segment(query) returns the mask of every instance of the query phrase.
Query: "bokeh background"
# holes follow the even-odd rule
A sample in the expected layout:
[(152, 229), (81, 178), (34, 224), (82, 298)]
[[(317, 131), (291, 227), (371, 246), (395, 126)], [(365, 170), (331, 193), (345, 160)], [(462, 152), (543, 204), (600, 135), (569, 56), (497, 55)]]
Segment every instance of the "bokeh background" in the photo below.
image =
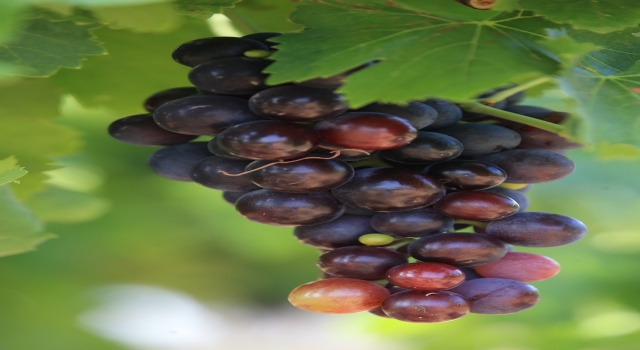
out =
[[(585, 350), (640, 350), (640, 161), (589, 149), (568, 152), (577, 165), (577, 172), (564, 180), (536, 186), (528, 193), (532, 201), (531, 211), (553, 212), (578, 218), (589, 226), (589, 236), (570, 246), (530, 250), (553, 258), (562, 264), (562, 272), (551, 280), (535, 283), (543, 298), (538, 306), (523, 313), (502, 316), (470, 315), (454, 322), (439, 324), (409, 324), (364, 314), (333, 316), (310, 314), (291, 307), (285, 299), (292, 288), (317, 278), (317, 251), (294, 240), (291, 228), (268, 227), (243, 220), (218, 192), (192, 183), (173, 182), (152, 174), (145, 162), (154, 149), (121, 144), (109, 138), (105, 130), (112, 120), (143, 112), (141, 103), (148, 95), (163, 89), (187, 85), (187, 68), (174, 63), (169, 56), (173, 48), (184, 41), (233, 31), (225, 17), (202, 21), (169, 15), (156, 33), (125, 23), (95, 30), (110, 55), (87, 58), (81, 70), (63, 70), (48, 79), (13, 79), (0, 81), (1, 138), (12, 142), (0, 156), (16, 155), (30, 173), (11, 189), (58, 237), (39, 246), (35, 252), (0, 258), (0, 350), (99, 350), (106, 349), (183, 350), (299, 349), (372, 350), (384, 349), (405, 350), (439, 349), (482, 350), (576, 349)], [(31, 169), (28, 165), (43, 157), (58, 165), (44, 169)], [(532, 99), (532, 103), (557, 104), (553, 97)], [(45, 185), (34, 185), (43, 178), (42, 170), (47, 170)], [(29, 132), (15, 131), (29, 122)]]

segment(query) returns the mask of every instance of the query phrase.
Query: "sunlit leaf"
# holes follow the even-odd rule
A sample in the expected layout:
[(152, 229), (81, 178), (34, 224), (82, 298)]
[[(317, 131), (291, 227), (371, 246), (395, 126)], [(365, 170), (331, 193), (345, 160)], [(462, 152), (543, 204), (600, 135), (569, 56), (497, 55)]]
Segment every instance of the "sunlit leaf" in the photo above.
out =
[(27, 172), (24, 167), (18, 166), (18, 161), (12, 156), (4, 159), (0, 160), (0, 186), (13, 182), (17, 182), (17, 178), (18, 179), (27, 174)]

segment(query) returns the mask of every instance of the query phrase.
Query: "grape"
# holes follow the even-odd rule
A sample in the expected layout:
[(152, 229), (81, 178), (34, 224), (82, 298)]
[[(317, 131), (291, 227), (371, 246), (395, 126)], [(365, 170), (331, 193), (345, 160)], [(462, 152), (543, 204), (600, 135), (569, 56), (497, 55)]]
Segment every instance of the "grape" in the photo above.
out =
[(525, 282), (534, 282), (548, 279), (556, 275), (560, 270), (560, 265), (554, 260), (545, 256), (522, 252), (509, 252), (502, 258), (496, 261), (487, 264), (476, 266), (475, 270), (484, 277), (493, 278), (501, 278)]
[(321, 136), (323, 140), (332, 144), (352, 149), (369, 150), (377, 150), (394, 148), (409, 144), (417, 135), (417, 130), (405, 120), (388, 114), (368, 112), (350, 112), (342, 115), (333, 119), (319, 122), (315, 127)]
[(198, 90), (194, 87), (183, 87), (179, 88), (174, 88), (160, 91), (148, 97), (145, 101), (143, 105), (148, 112), (153, 113), (156, 109), (162, 105), (171, 101), (198, 94)]
[[(335, 159), (304, 159), (294, 163), (274, 164), (266, 168), (250, 173), (249, 177), (253, 183), (263, 188), (291, 192), (311, 192), (328, 191), (349, 181), (354, 176), (354, 170), (349, 164), (343, 161)], [(255, 161), (247, 166), (246, 172), (272, 163), (269, 161)]]
[[(489, 116), (481, 113), (477, 113), (465, 111), (463, 111), (463, 115), (462, 120), (467, 121), (478, 121), (483, 120), (488, 118)], [(492, 101), (491, 100), (492, 104), (486, 103), (485, 104), (497, 109), (502, 109), (506, 108), (508, 103), (506, 99), (499, 101)], [(494, 89), (481, 94), (477, 97), (480, 99), (488, 98), (505, 89), (506, 88), (497, 88), (499, 89)]]
[(298, 241), (304, 244), (321, 249), (333, 249), (348, 246), (358, 246), (362, 245), (358, 240), (361, 235), (377, 232), (371, 226), (369, 217), (346, 214), (334, 220), (320, 224), (299, 226), (294, 229), (294, 235)]
[(484, 277), (477, 273), (474, 269), (475, 268), (460, 268), (460, 269), (465, 275), (465, 281), (468, 281), (481, 278), (485, 278)]
[(487, 314), (508, 314), (522, 311), (531, 307), (538, 303), (539, 299), (539, 294), (536, 288), (530, 285), (517, 281), (498, 278), (482, 278), (464, 282), (464, 283), (450, 291), (461, 295), (470, 301), (471, 305), (470, 309), (472, 313)]
[(344, 113), (347, 109), (347, 105), (341, 95), (334, 93), (330, 90), (293, 85), (288, 85), (270, 88), (257, 93), (249, 99), (249, 108), (257, 114), (268, 118), (289, 121), (318, 121), (332, 118)]
[(499, 194), (510, 198), (517, 202), (519, 206), (518, 212), (524, 212), (529, 207), (530, 201), (528, 197), (524, 193), (517, 191), (498, 186), (499, 187), (495, 187), (488, 189), (482, 191), (486, 192), (490, 192)]
[(265, 81), (267, 75), (261, 72), (270, 64), (270, 61), (259, 59), (240, 57), (231, 57), (229, 58), (221, 58), (206, 62), (196, 66), (189, 72), (189, 79), (191, 83), (200, 89), (209, 92), (221, 94), (236, 95), (245, 95), (254, 94), (266, 88)]
[[(384, 287), (390, 292), (390, 295), (396, 294), (402, 292), (410, 291), (410, 290), (402, 288), (400, 288), (388, 285), (388, 286)], [(390, 317), (386, 315), (382, 309), (381, 305), (380, 307), (375, 308), (368, 311), (368, 312), (377, 316), (388, 318)]]
[(474, 161), (454, 160), (432, 165), (425, 169), (425, 173), (435, 177), (442, 183), (448, 187), (457, 190), (480, 190), (494, 187), (505, 181), (506, 177), (506, 173), (501, 169), (491, 164)]
[(189, 135), (183, 135), (168, 131), (162, 128), (155, 123), (152, 116), (148, 114), (142, 114), (140, 115), (135, 115), (119, 119), (110, 124), (108, 128), (108, 133), (115, 139), (122, 142), (135, 145), (146, 146), (165, 146), (185, 143), (197, 137)]
[(424, 104), (416, 102), (411, 102), (406, 106), (402, 106), (391, 104), (383, 104), (377, 103), (371, 104), (357, 110), (359, 112), (371, 112), (382, 113), (396, 116), (407, 121), (416, 129), (420, 129), (432, 124), (437, 118), (438, 112), (433, 108)]
[(477, 158), (477, 160), (493, 164), (504, 170), (507, 174), (507, 183), (529, 184), (553, 181), (563, 178), (569, 175), (574, 171), (575, 167), (574, 163), (569, 159), (565, 157), (549, 151), (530, 149), (515, 149), (493, 154), (487, 155)]
[(327, 193), (296, 193), (280, 192), (264, 189), (251, 192), (246, 195), (241, 197), (236, 203), (236, 210), (244, 217), (249, 220), (269, 225), (284, 226), (294, 226), (318, 224), (336, 219), (342, 215), (344, 211), (344, 205)]
[(278, 44), (268, 41), (268, 39), (282, 35), (282, 33), (274, 32), (262, 32), (260, 33), (255, 33), (246, 35), (241, 38), (243, 38), (250, 39), (261, 42), (271, 48), (272, 47)]
[(339, 87), (344, 83), (344, 79), (353, 73), (357, 71), (369, 66), (373, 63), (368, 63), (336, 75), (328, 77), (320, 78), (316, 78), (301, 82), (298, 84), (300, 85), (318, 88), (331, 89), (335, 89)]
[(434, 210), (439, 213), (456, 219), (477, 220), (493, 220), (503, 218), (518, 212), (519, 207), (518, 203), (514, 200), (503, 195), (489, 192), (455, 192), (448, 194), (434, 205)]
[(450, 101), (435, 99), (429, 99), (423, 102), (423, 103), (433, 108), (437, 111), (437, 118), (434, 122), (423, 129), (424, 130), (435, 130), (447, 127), (455, 124), (461, 120), (463, 113), (461, 109), (456, 105)]
[(193, 181), (199, 184), (209, 188), (225, 191), (235, 191), (237, 192), (258, 190), (260, 187), (251, 182), (248, 175), (238, 176), (228, 176), (223, 173), (235, 174), (242, 173), (250, 161), (228, 159), (216, 156), (210, 156), (194, 164), (190, 171), (190, 176)]
[(325, 272), (338, 277), (363, 279), (364, 280), (373, 280), (384, 279), (388, 270), (396, 266), (409, 263), (407, 258), (402, 254), (393, 250), (379, 247), (363, 246), (350, 246), (337, 248), (326, 253), (320, 256), (317, 262), (318, 267)]
[(359, 242), (365, 245), (370, 246), (387, 246), (395, 241), (394, 237), (385, 234), (375, 233), (369, 233), (359, 237)]
[(394, 294), (385, 299), (382, 305), (383, 312), (391, 318), (407, 322), (430, 323), (445, 322), (460, 318), (468, 313), (470, 308), (468, 301), (460, 295), (445, 291), (432, 292), (416, 291), (408, 291)]
[(420, 208), (418, 209), (396, 212), (392, 212), (376, 213), (371, 219), (371, 224), (377, 231), (399, 237), (420, 237), (440, 233), (452, 228), (454, 224), (454, 219), (437, 213), (431, 208)]
[(252, 161), (252, 159), (236, 156), (226, 151), (218, 146), (217, 142), (213, 138), (208, 144), (208, 148), (211, 153), (217, 156), (230, 159), (239, 160), (247, 160)]
[(444, 161), (458, 157), (463, 151), (463, 146), (461, 142), (452, 137), (442, 134), (431, 132), (420, 131), (417, 137), (407, 145), (397, 148), (381, 151), (380, 156), (388, 160), (401, 163), (420, 164)]
[[(531, 126), (515, 122), (507, 121), (501, 121), (500, 125), (504, 126), (517, 132), (521, 135), (522, 141), (517, 148), (552, 150), (565, 150), (579, 148), (583, 145), (572, 141), (552, 132), (547, 131)], [(552, 123), (560, 124), (570, 116), (566, 113), (558, 112), (539, 107), (529, 106), (510, 106), (505, 110), (515, 113), (542, 120)]]
[(517, 104), (523, 101), (526, 97), (526, 91), (520, 91), (510, 96), (505, 99), (508, 105), (505, 109), (507, 110), (511, 107), (514, 107), (510, 105), (512, 105)]
[(397, 266), (387, 271), (387, 280), (391, 283), (399, 287), (413, 290), (428, 291), (435, 291), (449, 289), (461, 284), (465, 281), (465, 277), (464, 273), (455, 267), (450, 265), (440, 263), (428, 262), (418, 262), (416, 263), (406, 264)]
[(165, 147), (152, 154), (147, 163), (155, 173), (163, 177), (173, 180), (189, 182), (193, 180), (189, 176), (189, 169), (199, 161), (212, 155), (208, 150), (206, 142), (195, 142)]
[(228, 37), (213, 37), (209, 38), (204, 38), (191, 41), (182, 44), (173, 51), (172, 56), (175, 61), (186, 66), (194, 67), (205, 62), (220, 58), (237, 57), (243, 56), (245, 51), (254, 50), (269, 50), (268, 46), (258, 41), (244, 38)]
[(498, 239), (492, 236), (481, 234), (457, 233), (446, 233), (423, 237), (412, 243), (409, 247), (409, 251), (411, 256), (418, 260), (428, 262), (438, 262), (451, 265), (458, 267), (469, 267), (488, 263), (502, 258), (507, 252), (507, 245)]
[(371, 217), (376, 214), (376, 212), (371, 210), (358, 208), (347, 205), (344, 206), (346, 206), (345, 213), (347, 214)]
[(408, 210), (428, 206), (442, 198), (445, 192), (444, 187), (436, 179), (424, 174), (409, 170), (385, 168), (370, 168), (356, 171), (354, 177), (347, 183), (332, 190), (333, 195), (342, 202), (350, 206), (377, 211), (397, 211)]
[(228, 128), (217, 136), (212, 142), (216, 142), (220, 148), (233, 155), (256, 160), (275, 160), (296, 158), (310, 151), (319, 144), (320, 138), (316, 131), (310, 126), (281, 121), (264, 120), (245, 123)]
[(521, 141), (520, 135), (514, 131), (500, 126), (488, 124), (467, 123), (465, 124), (458, 124), (437, 130), (438, 132), (455, 138), (463, 144), (464, 148), (461, 155), (464, 156), (478, 156), (502, 151), (503, 150), (515, 148)]
[(486, 233), (510, 244), (529, 247), (550, 247), (568, 244), (579, 240), (585, 236), (587, 232), (587, 228), (582, 222), (570, 217), (556, 214), (535, 212), (523, 212), (514, 214), (510, 217), (490, 222), (486, 228)]
[(236, 205), (235, 204), (239, 198), (245, 194), (249, 193), (249, 191), (243, 192), (228, 191), (224, 191), (222, 194), (223, 199), (228, 203), (232, 205)]
[(154, 113), (154, 120), (163, 128), (178, 133), (192, 135), (215, 135), (234, 125), (263, 119), (252, 112), (247, 106), (247, 101), (241, 98), (228, 96), (204, 95), (187, 97), (166, 103), (159, 107)]
[(370, 310), (380, 306), (390, 293), (387, 289), (375, 283), (356, 279), (346, 278), (332, 278), (308, 283), (295, 288), (289, 295), (289, 300), (291, 304), (298, 308), (308, 311), (329, 314), (344, 314), (361, 312)]

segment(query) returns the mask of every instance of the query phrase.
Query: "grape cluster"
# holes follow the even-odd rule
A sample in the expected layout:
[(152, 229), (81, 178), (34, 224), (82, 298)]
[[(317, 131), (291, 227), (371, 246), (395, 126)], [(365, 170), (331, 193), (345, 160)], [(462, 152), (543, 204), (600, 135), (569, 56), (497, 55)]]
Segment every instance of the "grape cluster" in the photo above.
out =
[[(553, 181), (570, 175), (575, 164), (561, 153), (581, 145), (546, 130), (465, 111), (450, 101), (433, 99), (401, 105), (375, 103), (352, 111), (336, 90), (355, 69), (336, 76), (277, 86), (266, 86), (264, 69), (271, 63), (267, 58), (274, 49), (268, 39), (279, 33), (257, 33), (240, 38), (218, 37), (195, 40), (180, 45), (173, 53), (174, 60), (191, 68), (188, 77), (194, 86), (159, 91), (143, 103), (147, 113), (119, 119), (111, 124), (108, 132), (119, 141), (142, 146), (166, 146), (149, 157), (151, 170), (168, 179), (195, 182), (206, 187), (223, 191), (224, 200), (234, 205), (238, 213), (249, 220), (268, 225), (295, 226), (294, 235), (301, 242), (323, 252), (316, 263), (324, 275), (318, 280), (293, 289), (289, 299), (293, 305), (308, 311), (337, 314), (368, 311), (376, 315), (411, 322), (440, 322), (454, 320), (468, 313), (505, 314), (525, 310), (539, 302), (538, 290), (525, 282), (541, 281), (557, 274), (560, 266), (547, 256), (512, 251), (512, 245), (527, 247), (553, 247), (577, 241), (586, 234), (586, 227), (577, 219), (550, 213), (526, 212), (529, 201), (525, 194), (531, 184)], [(569, 115), (538, 107), (519, 105), (525, 94), (520, 91), (503, 100), (490, 102), (492, 107), (553, 123), (561, 123)], [(509, 87), (494, 90), (478, 97), (484, 101)], [(189, 142), (201, 136), (211, 140)]]

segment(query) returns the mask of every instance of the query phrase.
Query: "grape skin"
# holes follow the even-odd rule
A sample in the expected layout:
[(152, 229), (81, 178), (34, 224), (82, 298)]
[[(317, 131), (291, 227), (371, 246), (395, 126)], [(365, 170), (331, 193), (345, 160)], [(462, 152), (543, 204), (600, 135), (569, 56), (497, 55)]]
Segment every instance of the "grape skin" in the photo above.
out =
[(203, 63), (196, 66), (190, 71), (188, 77), (190, 82), (198, 88), (204, 91), (218, 94), (233, 95), (252, 95), (266, 88), (265, 82), (267, 75), (261, 72), (270, 64), (270, 61), (259, 59), (240, 57), (231, 57), (227, 58), (220, 58)]
[(342, 95), (336, 94), (329, 90), (316, 88), (292, 85), (274, 87), (261, 91), (254, 95), (249, 100), (249, 108), (255, 113), (264, 117), (278, 120), (306, 122), (316, 121), (330, 119), (344, 113), (348, 109)]
[(206, 142), (194, 142), (177, 145), (169, 146), (161, 149), (152, 154), (148, 161), (149, 167), (157, 174), (161, 176), (172, 180), (188, 182), (194, 181), (190, 177), (189, 171), (191, 167), (199, 161), (212, 155), (208, 150)]
[(114, 139), (125, 143), (142, 146), (165, 146), (181, 144), (188, 142), (196, 138), (198, 136), (184, 135), (165, 130), (156, 124), (151, 115), (147, 114), (135, 115), (119, 119), (111, 123), (108, 128), (108, 132)]
[(212, 37), (193, 40), (182, 44), (175, 49), (172, 54), (173, 59), (179, 63), (190, 67), (194, 67), (198, 65), (218, 58), (235, 57), (243, 56), (244, 52), (251, 50), (263, 50), (268, 51), (270, 47), (260, 42), (252, 39), (231, 37)]
[(461, 295), (470, 301), (470, 310), (472, 313), (487, 314), (509, 314), (519, 312), (532, 307), (538, 303), (539, 299), (539, 294), (537, 289), (530, 285), (517, 281), (498, 278), (482, 278), (464, 282), (459, 286), (452, 289), (450, 291)]
[(389, 212), (375, 213), (371, 219), (371, 225), (379, 232), (398, 237), (421, 237), (441, 233), (452, 228), (454, 224), (454, 219), (437, 213), (432, 208), (420, 208), (418, 209), (396, 212)]
[(454, 138), (440, 133), (420, 131), (417, 137), (407, 145), (392, 149), (381, 151), (380, 156), (385, 159), (401, 163), (414, 164), (422, 164), (446, 161), (460, 156), (463, 150), (463, 146), (461, 142)]
[(308, 311), (329, 314), (344, 314), (361, 312), (370, 310), (380, 306), (391, 293), (385, 288), (372, 282), (348, 278), (331, 278), (308, 283), (300, 286), (294, 289), (289, 295), (289, 300), (291, 304), (298, 308)]
[(441, 263), (427, 262), (418, 262), (416, 263), (406, 264), (397, 266), (387, 271), (387, 280), (391, 283), (399, 287), (412, 290), (429, 291), (434, 291), (450, 289), (465, 282), (465, 274), (460, 270), (453, 266)]
[(143, 106), (146, 111), (152, 113), (158, 108), (162, 105), (171, 101), (198, 94), (197, 88), (193, 87), (181, 87), (177, 88), (173, 88), (160, 91), (150, 96), (144, 101)]
[(495, 125), (487, 124), (468, 123), (466, 124), (457, 124), (438, 130), (437, 132), (453, 137), (458, 140), (463, 144), (464, 148), (461, 154), (463, 156), (477, 156), (494, 153), (517, 147), (521, 140), (521, 136), (516, 132), (510, 129)]
[(248, 220), (269, 225), (282, 226), (293, 226), (318, 224), (336, 219), (344, 213), (344, 205), (327, 193), (322, 192), (318, 193), (297, 193), (281, 192), (263, 189), (251, 192), (239, 198), (236, 204), (236, 208), (237, 212)]
[[(552, 132), (547, 131), (524, 124), (508, 121), (501, 121), (500, 125), (511, 129), (521, 134), (522, 140), (518, 147), (519, 148), (549, 150), (568, 150), (582, 147), (582, 144), (572, 141)], [(553, 123), (560, 124), (570, 116), (567, 113), (557, 112), (544, 108), (532, 106), (526, 106), (509, 106), (506, 110), (510, 112), (523, 115)]]
[(376, 103), (368, 105), (357, 110), (359, 112), (372, 112), (388, 114), (398, 117), (407, 121), (417, 129), (422, 129), (433, 123), (437, 118), (437, 111), (428, 105), (416, 102), (411, 102), (406, 106), (402, 106), (391, 104), (386, 104)]
[(503, 170), (491, 164), (482, 162), (472, 161), (454, 160), (431, 165), (424, 172), (437, 178), (448, 187), (457, 190), (479, 190), (486, 189), (497, 186), (506, 180), (507, 175)]
[(410, 244), (409, 248), (409, 252), (411, 256), (418, 260), (428, 262), (437, 262), (452, 265), (458, 267), (470, 267), (485, 264), (502, 258), (508, 251), (507, 245), (495, 237), (483, 234), (455, 233), (446, 233), (423, 237)]
[(251, 182), (248, 175), (240, 176), (228, 176), (223, 173), (235, 174), (242, 173), (250, 161), (236, 160), (229, 159), (216, 156), (211, 156), (201, 160), (192, 166), (189, 173), (192, 180), (197, 183), (206, 187), (223, 191), (227, 191), (244, 192), (248, 191), (259, 190), (260, 187)]
[(496, 187), (490, 188), (482, 191), (486, 192), (490, 192), (499, 194), (510, 198), (517, 202), (519, 206), (518, 212), (524, 212), (528, 208), (530, 204), (530, 200), (524, 193), (517, 191), (498, 186)]
[(349, 246), (334, 249), (320, 256), (317, 262), (317, 266), (324, 272), (337, 277), (350, 278), (355, 278), (365, 280), (375, 280), (384, 279), (388, 270), (399, 265), (408, 263), (407, 258), (402, 254), (393, 250), (379, 247), (363, 246), (357, 246), (353, 247)]
[(551, 213), (531, 212), (521, 212), (500, 220), (491, 221), (487, 226), (485, 230), (487, 234), (495, 237), (507, 243), (519, 246), (534, 247), (550, 247), (568, 244), (582, 239), (587, 234), (587, 228), (582, 222), (570, 217)]
[(530, 184), (546, 182), (557, 180), (565, 177), (569, 175), (574, 171), (575, 167), (574, 163), (569, 159), (561, 155), (549, 151), (530, 149), (513, 149), (476, 158), (477, 160), (493, 164), (504, 170), (507, 174), (507, 178), (506, 183)]
[(463, 115), (462, 110), (458, 106), (451, 102), (443, 100), (435, 99), (429, 99), (423, 102), (423, 103), (433, 108), (437, 111), (437, 119), (430, 125), (422, 129), (428, 131), (441, 129), (455, 124), (461, 120)]
[(470, 305), (468, 301), (461, 295), (445, 291), (432, 292), (416, 291), (408, 291), (394, 294), (385, 299), (382, 305), (383, 312), (391, 318), (406, 322), (429, 323), (445, 322), (457, 319), (469, 313)]
[(515, 200), (500, 194), (488, 192), (480, 192), (470, 191), (468, 192), (456, 192), (448, 194), (433, 206), (434, 210), (439, 213), (456, 219), (477, 220), (495, 220), (509, 216), (517, 212), (519, 208), (518, 204)]
[(560, 269), (560, 265), (554, 260), (548, 257), (540, 255), (522, 252), (509, 252), (502, 258), (493, 262), (475, 267), (475, 271), (484, 277), (491, 278), (501, 278), (525, 282), (534, 282), (548, 279), (559, 273)]
[(333, 249), (348, 246), (357, 246), (362, 245), (358, 239), (361, 235), (378, 232), (370, 225), (371, 219), (368, 217), (355, 215), (345, 214), (334, 220), (324, 223), (313, 225), (307, 225), (299, 226), (294, 229), (294, 235), (298, 241), (304, 244), (321, 249)]

